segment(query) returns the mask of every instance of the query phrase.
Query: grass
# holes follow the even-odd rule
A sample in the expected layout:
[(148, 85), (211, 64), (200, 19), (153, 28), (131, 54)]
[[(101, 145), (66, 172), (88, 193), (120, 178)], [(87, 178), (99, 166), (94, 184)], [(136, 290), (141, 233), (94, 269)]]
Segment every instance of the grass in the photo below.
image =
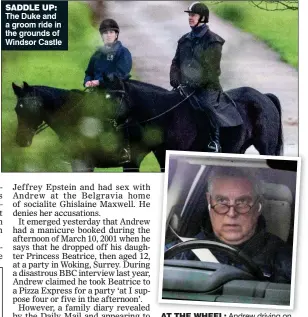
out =
[(254, 35), (258, 38), (265, 42), (273, 49), (279, 53), (282, 60), (296, 68), (298, 68), (298, 11), (287, 10), (285, 11), (267, 11), (259, 9), (255, 7), (247, 1), (225, 1), (217, 4), (206, 3), (213, 12), (224, 19), (231, 21), (236, 26)]
[[(91, 11), (85, 3), (69, 1), (69, 47), (68, 51), (2, 51), (2, 171), (7, 172), (21, 171), (38, 172), (50, 171), (57, 172), (71, 171), (69, 160), (65, 155), (65, 150), (55, 134), (49, 129), (34, 137), (32, 146), (28, 148), (19, 148), (15, 143), (15, 137), (17, 122), (16, 115), (14, 111), (14, 107), (16, 103), (16, 98), (11, 87), (12, 81), (21, 86), (23, 81), (27, 82), (31, 85), (43, 85), (69, 89), (82, 89), (84, 73), (90, 57), (98, 46), (102, 43), (97, 28), (93, 26)], [(149, 154), (140, 167), (142, 171), (159, 171), (159, 166), (153, 154)], [(121, 167), (116, 169), (96, 169), (96, 171), (102, 171), (115, 172), (122, 171)]]

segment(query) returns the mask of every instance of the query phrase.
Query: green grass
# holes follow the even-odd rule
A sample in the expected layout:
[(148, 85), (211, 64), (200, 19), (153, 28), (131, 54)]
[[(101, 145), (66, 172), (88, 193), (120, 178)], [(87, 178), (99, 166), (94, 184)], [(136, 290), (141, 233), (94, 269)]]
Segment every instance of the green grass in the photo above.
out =
[[(16, 115), (14, 111), (14, 107), (16, 103), (16, 98), (11, 87), (12, 81), (21, 86), (23, 81), (27, 82), (31, 85), (43, 85), (68, 89), (83, 89), (83, 85), (84, 72), (86, 68), (90, 57), (98, 46), (101, 45), (101, 40), (96, 26), (93, 26), (92, 15), (90, 9), (85, 3), (69, 1), (69, 47), (68, 51), (2, 51), (2, 171), (8, 172), (17, 171), (71, 171), (69, 160), (65, 155), (65, 150), (55, 134), (49, 129), (34, 137), (32, 146), (28, 148), (19, 148), (15, 142), (15, 137), (17, 122)], [(153, 154), (149, 154), (140, 167), (142, 171), (159, 171), (159, 166)], [(109, 171), (113, 172), (122, 171), (121, 167), (114, 169), (95, 169), (98, 171)]]
[(282, 60), (297, 68), (298, 68), (298, 11), (287, 10), (285, 11), (267, 11), (259, 9), (255, 7), (247, 1), (226, 1), (216, 4), (206, 3), (214, 13), (221, 17), (232, 22), (236, 26), (254, 35), (268, 44), (272, 48), (280, 54)]

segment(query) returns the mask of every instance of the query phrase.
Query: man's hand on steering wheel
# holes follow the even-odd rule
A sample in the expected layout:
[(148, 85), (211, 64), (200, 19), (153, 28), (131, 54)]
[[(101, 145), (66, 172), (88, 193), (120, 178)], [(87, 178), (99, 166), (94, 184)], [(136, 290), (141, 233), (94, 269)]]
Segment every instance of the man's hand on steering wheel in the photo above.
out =
[(263, 273), (259, 267), (244, 253), (240, 250), (223, 243), (214, 241), (206, 240), (189, 240), (191, 241), (182, 242), (173, 246), (165, 252), (164, 257), (166, 259), (172, 259), (176, 254), (181, 253), (185, 251), (196, 249), (200, 249), (204, 248), (214, 250), (225, 251), (229, 256), (245, 266), (248, 270), (249, 273), (260, 280), (264, 280), (266, 279)]

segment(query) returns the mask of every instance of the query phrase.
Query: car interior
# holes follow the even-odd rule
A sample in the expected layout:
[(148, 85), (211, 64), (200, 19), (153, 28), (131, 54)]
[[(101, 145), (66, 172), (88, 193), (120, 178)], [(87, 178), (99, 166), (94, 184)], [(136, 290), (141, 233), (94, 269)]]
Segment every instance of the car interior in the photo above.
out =
[[(263, 215), (265, 219), (267, 231), (279, 237), (293, 248), (295, 212), (296, 183), (298, 163), (296, 160), (286, 160), (262, 158), (249, 159), (241, 157), (212, 157), (192, 156), (188, 154), (169, 154), (166, 218), (165, 245), (175, 240), (183, 241), (165, 252), (164, 262), (162, 299), (253, 304), (278, 305), (289, 306), (291, 301), (291, 284), (269, 282), (253, 261), (230, 246), (205, 240), (196, 240), (195, 236), (200, 232), (201, 227), (209, 219), (205, 193), (207, 188), (207, 178), (213, 165), (228, 166), (251, 167), (261, 181), (264, 200)], [(237, 267), (218, 263), (209, 250), (224, 249), (229, 255), (245, 265), (245, 271)], [(187, 250), (192, 250), (201, 261), (176, 260), (172, 258), (177, 254)]]

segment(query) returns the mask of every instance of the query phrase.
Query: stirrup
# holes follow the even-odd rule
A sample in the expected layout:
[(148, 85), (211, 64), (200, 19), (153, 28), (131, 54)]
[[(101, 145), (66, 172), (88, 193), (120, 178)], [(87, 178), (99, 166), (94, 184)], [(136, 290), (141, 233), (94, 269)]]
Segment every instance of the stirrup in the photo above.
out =
[(221, 146), (219, 145), (220, 144), (214, 141), (210, 141), (208, 145), (208, 148), (209, 152), (220, 153), (221, 151)]

